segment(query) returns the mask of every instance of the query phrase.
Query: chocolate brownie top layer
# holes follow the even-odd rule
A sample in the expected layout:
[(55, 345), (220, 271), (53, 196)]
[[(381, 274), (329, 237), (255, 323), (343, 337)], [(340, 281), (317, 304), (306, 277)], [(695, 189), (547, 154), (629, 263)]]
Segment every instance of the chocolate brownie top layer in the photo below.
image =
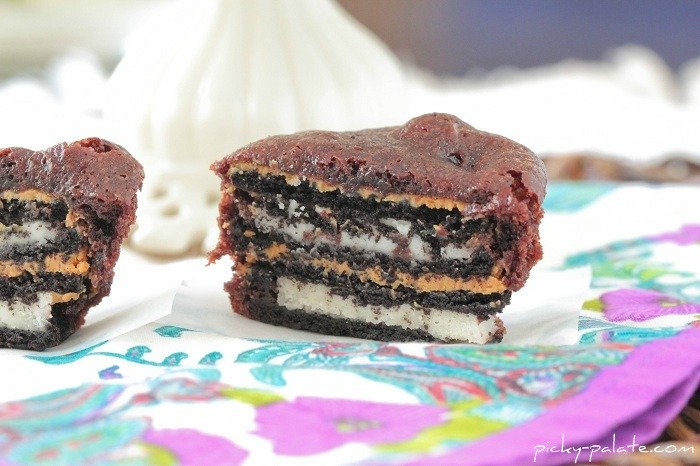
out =
[(233, 167), (269, 167), (271, 171), (300, 176), (339, 187), (344, 193), (368, 190), (381, 196), (401, 194), (456, 200), (467, 204), (468, 213), (483, 213), (507, 210), (514, 202), (523, 201), (537, 209), (545, 194), (546, 180), (544, 165), (536, 155), (525, 147), (504, 137), (478, 130), (452, 115), (433, 113), (414, 118), (403, 126), (346, 132), (310, 131), (287, 135), (269, 137), (244, 147), (214, 164), (212, 168), (226, 181)]
[(89, 138), (69, 144), (63, 142), (44, 151), (33, 151), (21, 148), (0, 149), (0, 192), (8, 190), (17, 192), (25, 190), (37, 190), (63, 199), (71, 207), (76, 204), (88, 205), (96, 212), (104, 211), (105, 206), (117, 204), (125, 206), (129, 210), (134, 210), (136, 203), (136, 193), (141, 187), (144, 176), (143, 168), (125, 149), (113, 143), (97, 138)]

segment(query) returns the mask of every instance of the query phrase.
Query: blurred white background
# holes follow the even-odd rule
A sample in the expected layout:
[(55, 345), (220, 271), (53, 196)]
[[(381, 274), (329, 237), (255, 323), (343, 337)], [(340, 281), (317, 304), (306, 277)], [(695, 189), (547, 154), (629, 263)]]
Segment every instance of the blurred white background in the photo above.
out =
[[(629, 10), (622, 4), (605, 6), (597, 2), (574, 2), (564, 7), (544, 1), (534, 6), (475, 1), (385, 2), (342, 2), (345, 8), (372, 27), (398, 51), (410, 88), (397, 100), (397, 110), (387, 109), (383, 120), (397, 125), (408, 116), (427, 111), (450, 111), (476, 126), (511, 136), (541, 153), (593, 150), (613, 156), (647, 160), (673, 153), (700, 154), (699, 132), (695, 130), (700, 114), (700, 38), (693, 26), (700, 10), (686, 2), (660, 8), (647, 2)], [(163, 10), (172, 9), (174, 0), (0, 0), (0, 107), (4, 109), (1, 118), (0, 146), (22, 145), (36, 148), (102, 131), (99, 121), (105, 100), (105, 82), (124, 53), (130, 31), (166, 29)], [(229, 35), (231, 61), (251, 48), (260, 61), (283, 60), (284, 51)], [(651, 49), (638, 44), (606, 49), (625, 39), (656, 44), (671, 57), (674, 68)], [(584, 21), (596, 21), (597, 35), (565, 40), (566, 29), (580, 33)], [(241, 7), (249, 12), (264, 14), (265, 2), (243, 2)], [(285, 43), (300, 39), (290, 28), (273, 32)], [(189, 33), (191, 19), (182, 15), (171, 27)], [(245, 136), (250, 139), (267, 135), (265, 125)], [(485, 33), (503, 33), (506, 29), (515, 31), (507, 35), (478, 40)], [(357, 84), (371, 88), (372, 81), (383, 82), (376, 74)], [(650, 22), (661, 11), (668, 11), (662, 25)], [(243, 19), (227, 23), (232, 30), (246, 26)], [(542, 46), (548, 33), (561, 42)], [(339, 67), (343, 60), (328, 60), (328, 68)], [(322, 33), (316, 35), (318, 47), (324, 46)], [(313, 108), (312, 102), (300, 102), (302, 107)], [(301, 2), (293, 3), (291, 8), (302, 10)], [(290, 61), (298, 58), (290, 47)], [(379, 86), (375, 92), (379, 97), (385, 93)], [(374, 123), (372, 115), (367, 115), (367, 124)], [(240, 3), (236, 0), (225, 0), (221, 3)], [(314, 22), (313, 14), (304, 20)], [(655, 38), (663, 33), (665, 40)]]
[[(148, 175), (135, 242), (148, 252), (179, 253), (206, 238), (206, 225), (213, 225), (217, 184), (208, 171), (209, 163), (249, 142), (276, 133), (310, 129), (346, 129), (401, 124), (414, 115), (436, 111), (452, 113), (476, 127), (513, 138), (541, 154), (596, 153), (641, 164), (679, 156), (700, 161), (700, 40), (697, 30), (700, 9), (688, 2), (658, 4), (630, 2), (537, 2), (440, 1), (430, 2), (299, 0), (286, 2), (255, 0), (0, 0), (0, 147), (22, 146), (36, 149), (93, 135), (109, 138), (125, 146), (146, 165)], [(163, 231), (177, 232), (163, 242)], [(660, 14), (665, 23), (653, 23)]]

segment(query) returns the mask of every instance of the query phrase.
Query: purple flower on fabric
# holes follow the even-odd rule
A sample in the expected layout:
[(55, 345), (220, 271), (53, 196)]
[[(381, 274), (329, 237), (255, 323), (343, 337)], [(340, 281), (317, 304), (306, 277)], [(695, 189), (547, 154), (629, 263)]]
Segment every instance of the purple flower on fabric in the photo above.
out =
[(258, 434), (272, 441), (275, 453), (287, 455), (311, 455), (325, 452), (352, 442), (371, 444), (390, 443), (408, 440), (424, 429), (442, 422), (446, 410), (437, 406), (392, 404), (361, 401), (304, 397), (299, 397), (294, 402), (276, 403), (264, 406), (258, 409), (256, 419), (258, 427)]
[(172, 453), (177, 459), (179, 465), (217, 465), (221, 464), (234, 465), (241, 464), (248, 455), (248, 452), (242, 449), (223, 437), (206, 434), (193, 429), (164, 429), (162, 430), (152, 430), (145, 433), (141, 440), (147, 443), (159, 446)]
[(622, 289), (604, 293), (600, 298), (603, 305), (605, 317), (611, 322), (630, 321), (640, 322), (666, 315), (683, 315), (700, 313), (700, 304), (686, 302), (656, 291), (637, 289)]
[(665, 242), (672, 242), (683, 246), (696, 243), (700, 244), (700, 224), (691, 224), (689, 225), (685, 225), (678, 231), (668, 233), (664, 233), (650, 238), (652, 241)]

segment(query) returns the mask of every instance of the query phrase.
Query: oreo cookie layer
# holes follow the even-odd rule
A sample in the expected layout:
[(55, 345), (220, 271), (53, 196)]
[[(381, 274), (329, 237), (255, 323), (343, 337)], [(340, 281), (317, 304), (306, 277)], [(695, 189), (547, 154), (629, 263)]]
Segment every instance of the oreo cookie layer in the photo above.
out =
[(40, 351), (57, 345), (66, 339), (83, 325), (88, 308), (87, 304), (88, 300), (85, 296), (77, 300), (65, 303), (53, 304), (50, 325), (45, 331), (31, 331), (12, 329), (0, 326), (0, 347), (35, 350)]
[(250, 281), (258, 283), (264, 283), (266, 287), (274, 288), (276, 278), (280, 276), (288, 276), (298, 278), (302, 280), (322, 284), (330, 288), (334, 294), (343, 297), (351, 297), (361, 305), (369, 305), (392, 306), (404, 303), (414, 303), (422, 307), (442, 309), (488, 317), (501, 311), (510, 301), (510, 292), (486, 294), (472, 293), (463, 291), (449, 292), (432, 292), (424, 293), (404, 287), (395, 289), (379, 286), (371, 282), (363, 282), (354, 276), (340, 275), (330, 272), (324, 273), (317, 269), (302, 263), (279, 262), (271, 264), (258, 263), (252, 267), (250, 274)]
[[(277, 201), (293, 199), (301, 205), (306, 206), (310, 216), (314, 214), (313, 206), (329, 207), (341, 222), (349, 219), (370, 220), (370, 224), (377, 223), (378, 218), (394, 218), (410, 221), (417, 225), (427, 225), (432, 231), (433, 225), (441, 225), (454, 235), (453, 238), (458, 240), (465, 239), (479, 231), (484, 231), (490, 227), (489, 221), (483, 218), (463, 220), (461, 213), (456, 210), (434, 209), (425, 206), (413, 207), (407, 203), (380, 202), (358, 196), (347, 196), (337, 190), (333, 191), (320, 192), (305, 180), (294, 186), (287, 183), (283, 176), (261, 175), (254, 172), (244, 172), (231, 174), (231, 182), (237, 189), (260, 196), (262, 202), (274, 206)], [(246, 199), (252, 201), (252, 196)]]
[[(436, 338), (426, 331), (419, 329), (411, 329), (395, 325), (387, 325), (380, 323), (370, 323), (354, 320), (309, 313), (280, 306), (273, 300), (268, 289), (263, 288), (259, 283), (251, 282), (249, 290), (237, 290), (241, 292), (248, 292), (250, 297), (248, 304), (248, 314), (251, 318), (269, 324), (330, 335), (345, 336), (382, 341), (392, 341), (407, 342), (411, 341), (444, 342), (451, 342)], [(503, 326), (499, 325), (497, 331), (492, 337), (490, 342), (500, 342), (505, 332)]]
[(35, 242), (28, 238), (24, 238), (30, 236), (25, 232), (19, 232), (15, 233), (6, 230), (6, 234), (10, 233), (15, 241), (11, 244), (0, 242), (0, 260), (7, 261), (7, 260), (19, 263), (23, 262), (40, 260), (52, 254), (61, 252), (62, 253), (71, 254), (77, 252), (84, 244), (84, 239), (76, 230), (70, 229), (63, 226), (57, 226), (51, 239), (43, 242)]
[(63, 340), (62, 331), (58, 328), (53, 326), (43, 332), (20, 330), (16, 330), (0, 327), (0, 347), (6, 348), (29, 349), (29, 350), (42, 351), (47, 348), (55, 346)]
[(37, 200), (30, 200), (10, 199), (0, 199), (0, 224), (7, 226), (12, 225), (21, 225), (26, 222), (39, 221), (44, 221), (52, 223), (61, 224), (65, 222), (68, 211), (67, 205), (61, 201), (48, 202)]
[(397, 326), (389, 326), (382, 324), (373, 324), (347, 319), (335, 318), (323, 315), (311, 314), (296, 310), (292, 310), (276, 305), (265, 303), (257, 303), (250, 309), (250, 317), (261, 322), (284, 327), (329, 335), (343, 336), (382, 341), (395, 341), (400, 342), (421, 341), (434, 342), (439, 341), (427, 332), (422, 330), (407, 329)]
[[(378, 254), (361, 252), (347, 248), (335, 247), (325, 244), (303, 244), (290, 241), (283, 235), (276, 233), (264, 233), (257, 231), (255, 236), (245, 236), (244, 231), (250, 230), (249, 225), (239, 221), (233, 228), (231, 242), (243, 256), (251, 244), (260, 252), (274, 244), (286, 244), (289, 250), (294, 251), (294, 256), (299, 260), (319, 258), (324, 258), (348, 262), (358, 268), (381, 267), (391, 267), (418, 276), (428, 271), (432, 273), (447, 274), (456, 277), (465, 278), (474, 276), (481, 277), (486, 277), (491, 274), (495, 263), (494, 258), (483, 248), (475, 250), (469, 260), (444, 260), (433, 262), (428, 264), (412, 262), (396, 256), (390, 258)], [(284, 257), (279, 260), (288, 260)]]
[(85, 277), (77, 275), (67, 275), (56, 273), (40, 273), (36, 275), (26, 273), (18, 277), (0, 277), (0, 301), (20, 300), (27, 303), (32, 303), (37, 293), (49, 291), (59, 294), (74, 293), (80, 293), (85, 291)]

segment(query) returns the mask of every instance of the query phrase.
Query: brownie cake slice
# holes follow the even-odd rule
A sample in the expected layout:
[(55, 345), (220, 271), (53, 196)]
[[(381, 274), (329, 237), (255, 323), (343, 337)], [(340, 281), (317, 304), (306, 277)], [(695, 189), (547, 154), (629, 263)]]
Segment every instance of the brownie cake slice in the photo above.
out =
[(246, 146), (211, 166), (222, 179), (223, 197), (220, 206), (220, 243), (210, 256), (210, 261), (229, 254), (235, 261), (233, 280), (225, 285), (235, 312), (267, 323), (331, 334), (383, 340), (405, 341), (416, 340), (481, 343), (500, 341), (505, 331), (498, 314), (509, 301), (512, 292), (522, 288), (532, 267), (542, 256), (538, 230), (546, 182), (543, 164), (530, 150), (506, 138), (477, 130), (450, 114), (429, 114), (412, 119), (405, 126), (339, 133), (318, 131), (271, 137)]
[(141, 166), (126, 150), (115, 144), (94, 137), (70, 144), (59, 144), (45, 151), (35, 151), (19, 148), (0, 149), (0, 347), (21, 348), (41, 350), (62, 342), (82, 325), (87, 311), (109, 293), (113, 276), (113, 268), (119, 256), (121, 243), (135, 219), (136, 195), (142, 184), (144, 174)]

